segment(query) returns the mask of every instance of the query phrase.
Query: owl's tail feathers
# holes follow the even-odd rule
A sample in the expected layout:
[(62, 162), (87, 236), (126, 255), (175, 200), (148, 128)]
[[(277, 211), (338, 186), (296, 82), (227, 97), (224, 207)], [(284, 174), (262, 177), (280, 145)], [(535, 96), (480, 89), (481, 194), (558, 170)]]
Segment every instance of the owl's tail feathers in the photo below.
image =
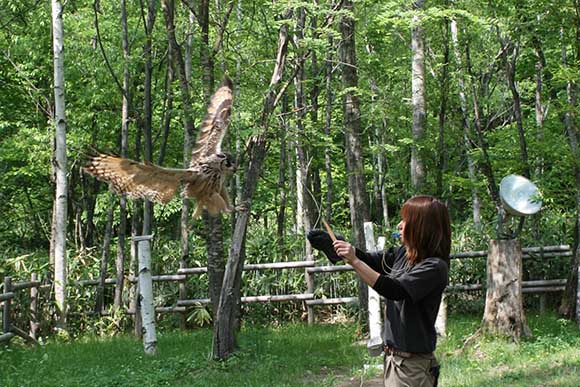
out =
[(195, 210), (192, 217), (194, 219), (198, 219), (201, 214), (203, 210), (203, 207), (199, 202), (196, 206)]
[(234, 209), (231, 205), (226, 202), (222, 196), (217, 193), (213, 193), (208, 199), (204, 200), (198, 200), (196, 208), (194, 212), (193, 217), (195, 220), (202, 212), (204, 208), (213, 216), (217, 215), (222, 212), (231, 213)]

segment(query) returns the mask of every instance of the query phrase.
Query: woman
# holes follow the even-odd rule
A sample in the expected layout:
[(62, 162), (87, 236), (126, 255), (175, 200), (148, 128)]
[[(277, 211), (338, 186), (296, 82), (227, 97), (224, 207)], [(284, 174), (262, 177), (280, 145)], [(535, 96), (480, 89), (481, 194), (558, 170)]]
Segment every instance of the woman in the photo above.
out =
[(429, 196), (416, 196), (406, 201), (401, 210), (401, 221), (398, 226), (401, 236), (402, 247), (376, 253), (367, 253), (355, 248), (346, 241), (338, 240), (333, 243), (326, 232), (319, 230), (312, 230), (308, 236), (313, 247), (323, 251), (333, 263), (342, 258), (352, 266), (361, 279), (386, 299), (386, 312), (383, 336), (385, 347), (384, 387), (436, 387), (439, 369), (434, 353), (436, 342), (435, 322), (443, 292), (448, 282), (448, 275), (451, 234), (449, 215), (446, 206), (436, 198)]

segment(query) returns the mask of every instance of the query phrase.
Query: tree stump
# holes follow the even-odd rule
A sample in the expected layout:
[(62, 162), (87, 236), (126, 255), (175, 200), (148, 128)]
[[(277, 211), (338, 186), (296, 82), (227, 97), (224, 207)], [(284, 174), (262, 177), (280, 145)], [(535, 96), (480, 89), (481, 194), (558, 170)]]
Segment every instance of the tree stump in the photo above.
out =
[(522, 250), (519, 241), (512, 239), (508, 240), (490, 240), (487, 261), (487, 292), (482, 327), (485, 332), (509, 337), (517, 341), (522, 337), (530, 337), (531, 333), (524, 314), (521, 283), (522, 279)]

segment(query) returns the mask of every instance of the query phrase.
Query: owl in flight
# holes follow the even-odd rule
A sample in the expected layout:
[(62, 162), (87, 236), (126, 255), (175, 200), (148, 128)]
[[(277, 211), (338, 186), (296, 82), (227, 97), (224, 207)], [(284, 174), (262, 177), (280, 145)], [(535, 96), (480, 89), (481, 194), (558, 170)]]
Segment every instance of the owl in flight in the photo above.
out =
[(189, 169), (164, 168), (150, 163), (144, 163), (105, 154), (101, 154), (91, 157), (84, 171), (109, 184), (112, 190), (119, 194), (125, 194), (134, 199), (145, 199), (164, 204), (170, 201), (176, 193), (179, 187), (183, 184), (183, 197), (196, 199), (197, 205), (193, 217), (197, 218), (205, 207), (213, 216), (223, 211), (231, 212), (233, 208), (228, 197), (225, 184), (226, 177), (234, 172), (235, 168), (232, 156), (221, 151), (221, 144), (229, 124), (232, 101), (232, 82), (227, 76), (211, 98), (206, 115), (200, 129), (196, 146), (193, 150)]

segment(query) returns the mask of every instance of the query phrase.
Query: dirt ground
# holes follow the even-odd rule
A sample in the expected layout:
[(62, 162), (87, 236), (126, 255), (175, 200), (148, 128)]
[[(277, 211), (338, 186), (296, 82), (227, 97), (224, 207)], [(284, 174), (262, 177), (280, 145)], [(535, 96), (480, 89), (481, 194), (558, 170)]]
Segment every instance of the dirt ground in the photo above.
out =
[(354, 377), (343, 381), (335, 385), (335, 387), (383, 387), (383, 381), (382, 376), (378, 376), (372, 378), (363, 380), (361, 384), (361, 377)]
[(362, 375), (354, 376), (350, 377), (345, 375), (343, 378), (338, 378), (338, 381), (332, 386), (337, 387), (383, 387), (382, 366), (377, 366), (365, 366), (365, 369)]

